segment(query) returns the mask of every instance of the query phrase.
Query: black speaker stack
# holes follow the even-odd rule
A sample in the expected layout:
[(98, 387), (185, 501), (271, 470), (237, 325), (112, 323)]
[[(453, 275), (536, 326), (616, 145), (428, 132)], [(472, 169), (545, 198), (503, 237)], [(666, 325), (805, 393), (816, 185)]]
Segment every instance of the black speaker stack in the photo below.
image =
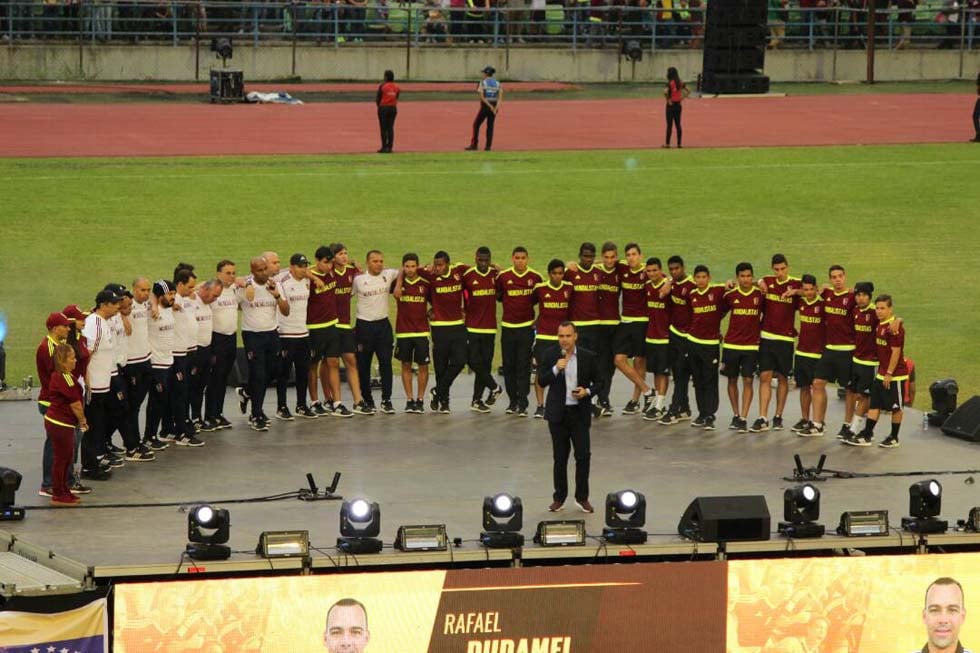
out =
[(702, 94), (760, 94), (769, 92), (769, 78), (763, 74), (764, 63), (768, 33), (767, 20), (768, 7), (767, 0), (711, 0), (707, 5), (702, 74)]
[(974, 396), (956, 409), (943, 424), (941, 430), (945, 435), (973, 442), (980, 442), (980, 396)]

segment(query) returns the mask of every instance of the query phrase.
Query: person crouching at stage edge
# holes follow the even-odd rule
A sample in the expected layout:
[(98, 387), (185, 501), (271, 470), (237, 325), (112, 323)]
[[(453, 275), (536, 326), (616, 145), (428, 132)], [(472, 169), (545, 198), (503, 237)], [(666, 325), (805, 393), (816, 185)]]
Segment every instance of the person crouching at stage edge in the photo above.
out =
[(478, 92), (480, 99), (480, 108), (473, 125), (471, 144), (465, 148), (468, 152), (478, 150), (479, 131), (485, 119), (487, 122), (485, 151), (491, 151), (492, 145), (495, 119), (501, 105), (503, 93), (500, 82), (494, 78), (495, 68), (488, 66), (481, 70), (484, 76), (479, 85)]

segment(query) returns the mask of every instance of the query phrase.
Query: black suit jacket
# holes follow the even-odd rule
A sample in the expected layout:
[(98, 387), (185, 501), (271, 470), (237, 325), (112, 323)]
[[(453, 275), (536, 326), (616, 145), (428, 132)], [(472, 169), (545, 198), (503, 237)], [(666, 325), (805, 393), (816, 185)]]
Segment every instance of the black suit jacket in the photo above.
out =
[[(562, 421), (566, 407), (565, 400), (567, 390), (564, 373), (554, 374), (553, 368), (558, 360), (562, 355), (560, 348), (556, 345), (545, 353), (538, 369), (538, 383), (543, 387), (549, 387), (545, 405), (545, 418), (550, 422), (558, 422)], [(578, 346), (576, 350), (577, 362), (577, 385), (589, 390), (589, 395), (578, 401), (588, 425), (591, 421), (591, 402), (596, 389), (598, 370), (596, 353)]]

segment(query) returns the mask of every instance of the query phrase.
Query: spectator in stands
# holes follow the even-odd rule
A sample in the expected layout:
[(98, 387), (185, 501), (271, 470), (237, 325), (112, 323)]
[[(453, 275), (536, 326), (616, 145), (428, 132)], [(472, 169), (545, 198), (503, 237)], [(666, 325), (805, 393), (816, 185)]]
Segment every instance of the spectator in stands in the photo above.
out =
[(523, 36), (528, 18), (529, 4), (529, 0), (500, 0), (499, 6), (505, 7), (505, 12), (500, 16), (506, 21), (506, 32), (509, 40), (515, 41), (522, 44), (526, 42)]
[(900, 39), (895, 46), (895, 49), (903, 49), (909, 46), (911, 42), (912, 31), (915, 18), (916, 0), (896, 0), (896, 6), (899, 10), (898, 19), (900, 30)]
[(95, 0), (88, 8), (85, 16), (86, 30), (95, 40), (106, 41), (112, 38), (112, 20), (113, 6), (109, 0)]
[(943, 10), (938, 13), (936, 17), (937, 22), (941, 23), (945, 29), (945, 35), (942, 39), (938, 47), (941, 49), (950, 49), (958, 47), (960, 36), (960, 3), (956, 0), (947, 0)]
[(426, 36), (426, 42), (429, 43), (447, 41), (447, 20), (446, 13), (443, 9), (441, 0), (426, 0), (426, 15), (425, 22), (423, 26), (423, 32)]
[(688, 8), (691, 14), (690, 22), (691, 24), (691, 33), (692, 37), (689, 43), (690, 49), (700, 49), (702, 46), (702, 41), (704, 33), (704, 5), (702, 0), (689, 0), (688, 4)]
[(768, 46), (771, 50), (778, 48), (785, 37), (785, 29), (787, 10), (786, 8), (787, 4), (786, 0), (768, 0), (768, 21), (770, 29), (770, 40)]
[(659, 24), (657, 28), (658, 40), (658, 47), (665, 48), (673, 48), (675, 31), (673, 7), (674, 5), (674, 0), (657, 0), (656, 7), (658, 11), (657, 16), (657, 21)]
[(483, 43), (486, 35), (487, 23), (490, 11), (490, 0), (466, 0), (466, 8), (465, 17), (466, 31), (469, 43)]
[[(448, 0), (449, 31), (450, 35), (447, 39), (448, 44), (453, 44), (455, 40), (460, 38), (464, 31), (466, 0)], [(444, 3), (443, 7), (448, 7)]]
[(345, 8), (346, 23), (346, 30), (347, 38), (357, 42), (362, 42), (365, 29), (366, 10), (367, 6), (367, 0), (346, 0), (349, 6)]
[(530, 23), (528, 26), (528, 32), (530, 36), (536, 39), (546, 33), (547, 9), (547, 0), (530, 0)]

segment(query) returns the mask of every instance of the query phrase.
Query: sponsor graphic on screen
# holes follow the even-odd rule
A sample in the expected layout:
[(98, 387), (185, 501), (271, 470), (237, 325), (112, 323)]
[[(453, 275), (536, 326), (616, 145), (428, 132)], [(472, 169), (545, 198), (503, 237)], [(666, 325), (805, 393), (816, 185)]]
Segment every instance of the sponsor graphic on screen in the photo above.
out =
[(108, 613), (106, 599), (98, 599), (76, 609), (52, 613), (39, 613), (16, 611), (0, 611), (0, 653), (108, 653)]

